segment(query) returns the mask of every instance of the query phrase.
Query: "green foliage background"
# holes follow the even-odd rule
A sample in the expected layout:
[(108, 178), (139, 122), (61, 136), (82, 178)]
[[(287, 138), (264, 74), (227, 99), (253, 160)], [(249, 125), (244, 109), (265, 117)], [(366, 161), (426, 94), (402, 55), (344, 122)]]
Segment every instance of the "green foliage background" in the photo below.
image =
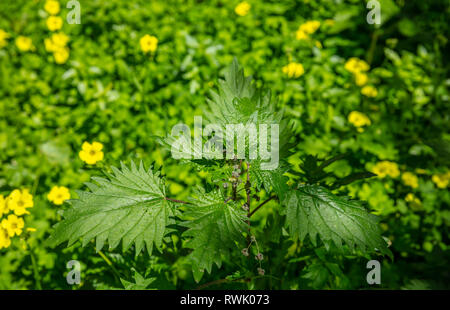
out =
[[(270, 88), (279, 99), (279, 105), (296, 124), (296, 155), (289, 160), (297, 168), (306, 154), (324, 158), (332, 154), (351, 153), (350, 157), (334, 163), (328, 170), (338, 176), (370, 168), (382, 159), (396, 162), (402, 172), (421, 170), (418, 188), (411, 189), (398, 178), (374, 178), (351, 184), (343, 191), (353, 197), (366, 201), (372, 212), (380, 216), (383, 235), (391, 240), (394, 259), (382, 258), (382, 288), (449, 288), (449, 258), (450, 195), (447, 188), (438, 188), (431, 180), (431, 175), (448, 171), (450, 159), (448, 49), (449, 27), (449, 6), (447, 1), (381, 0), (382, 26), (366, 24), (366, 2), (357, 0), (249, 1), (251, 9), (247, 16), (239, 16), (233, 11), (239, 1), (157, 1), (81, 0), (81, 25), (64, 24), (63, 30), (69, 37), (70, 58), (64, 65), (55, 64), (52, 55), (45, 50), (44, 41), (51, 34), (45, 24), (44, 1), (7, 0), (0, 3), (0, 27), (12, 36), (0, 51), (0, 194), (6, 195), (16, 188), (29, 188), (36, 204), (25, 219), (27, 225), (38, 230), (25, 238), (15, 238), (9, 248), (0, 250), (0, 289), (69, 289), (140, 288), (181, 289), (197, 287), (185, 256), (188, 250), (175, 234), (164, 242), (164, 254), (155, 251), (151, 257), (144, 253), (136, 257), (133, 251), (96, 253), (94, 244), (83, 249), (78, 242), (70, 247), (47, 248), (44, 243), (65, 206), (54, 206), (46, 198), (53, 185), (64, 185), (73, 192), (103, 169), (137, 158), (163, 167), (172, 197), (185, 200), (192, 192), (194, 184), (204, 182), (208, 175), (181, 165), (152, 138), (166, 135), (176, 123), (183, 122), (192, 127), (194, 115), (202, 115), (208, 92), (216, 87), (218, 78), (235, 57), (258, 84)], [(280, 243), (272, 232), (281, 225), (279, 217), (273, 210), (277, 202), (270, 202), (255, 218), (254, 226), (260, 234), (258, 241), (265, 257), (266, 277), (245, 274), (255, 266), (240, 267), (242, 256), (231, 259), (201, 282), (229, 279), (209, 288), (334, 289), (374, 288), (366, 283), (368, 257), (343, 255), (309, 247), (284, 237)], [(352, 56), (370, 62), (369, 82), (379, 90), (376, 99), (363, 96), (344, 64)], [(98, 141), (104, 144), (105, 160), (91, 167), (83, 163), (77, 155), (84, 141)], [(77, 287), (66, 284), (66, 262), (77, 258), (82, 264), (82, 284)], [(295, 40), (295, 30), (307, 20), (319, 20), (322, 25), (309, 42)], [(347, 119), (348, 113), (356, 110), (366, 114), (373, 122), (360, 134)], [(155, 55), (146, 55), (139, 49), (139, 38), (149, 33), (160, 39)], [(306, 73), (297, 79), (287, 78), (281, 68), (291, 62), (302, 63)], [(13, 42), (19, 34), (31, 37), (36, 48), (35, 52), (20, 52)], [(423, 203), (413, 207), (403, 198), (413, 192)], [(325, 26), (326, 19), (334, 19), (334, 26)], [(60, 1), (64, 18), (66, 1)], [(138, 276), (133, 280), (134, 270), (148, 279)], [(315, 46), (314, 40), (321, 42), (322, 48)]]

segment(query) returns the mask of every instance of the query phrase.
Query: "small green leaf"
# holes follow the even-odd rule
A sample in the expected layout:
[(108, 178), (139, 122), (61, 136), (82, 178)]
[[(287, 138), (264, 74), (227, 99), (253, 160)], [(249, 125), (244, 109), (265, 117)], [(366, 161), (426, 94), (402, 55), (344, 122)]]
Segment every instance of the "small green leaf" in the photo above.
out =
[(324, 285), (328, 282), (331, 275), (330, 271), (328, 269), (323, 262), (318, 262), (318, 263), (314, 263), (306, 267), (302, 272), (301, 278), (308, 280), (308, 285), (312, 287), (311, 288), (315, 289), (319, 289), (324, 287)]
[(148, 286), (156, 280), (156, 278), (145, 278), (141, 275), (135, 270), (134, 277), (134, 281), (135, 283), (125, 280), (121, 278), (120, 280), (126, 290), (144, 290), (148, 288)]

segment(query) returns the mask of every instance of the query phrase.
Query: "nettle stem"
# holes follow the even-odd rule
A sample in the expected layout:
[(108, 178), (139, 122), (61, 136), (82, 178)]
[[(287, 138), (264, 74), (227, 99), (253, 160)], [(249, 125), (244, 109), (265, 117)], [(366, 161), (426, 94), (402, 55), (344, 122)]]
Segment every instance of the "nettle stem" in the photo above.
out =
[(250, 217), (263, 206), (271, 200), (275, 198), (276, 198), (276, 196), (272, 196), (270, 197), (263, 202), (258, 206), (251, 212), (250, 212), (248, 216)]
[(235, 157), (233, 160), (233, 170), (231, 179), (232, 187), (232, 199), (233, 201), (237, 201), (237, 192), (238, 194), (237, 188), (239, 184), (240, 180), (240, 174), (241, 176), (240, 169), (242, 164), (242, 160), (238, 163), (236, 156)]
[(172, 202), (186, 204), (191, 204), (188, 202), (184, 201), (171, 198), (167, 197), (164, 198), (164, 199)]
[(248, 230), (247, 241), (249, 245), (251, 243), (250, 239), (251, 231), (250, 233), (251, 225), (250, 218), (251, 214), (250, 210), (251, 198), (250, 196), (251, 192), (251, 186), (249, 174), (250, 168), (250, 163), (248, 162), (246, 163), (247, 167), (247, 179), (245, 184), (245, 188), (247, 197), (247, 203), (246, 201), (247, 207), (247, 218)]

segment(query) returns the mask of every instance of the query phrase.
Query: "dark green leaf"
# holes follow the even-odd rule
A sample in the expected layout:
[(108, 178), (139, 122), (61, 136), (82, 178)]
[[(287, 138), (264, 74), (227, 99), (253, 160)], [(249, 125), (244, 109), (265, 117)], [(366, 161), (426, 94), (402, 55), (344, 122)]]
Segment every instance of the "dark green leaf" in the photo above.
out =
[(108, 241), (110, 249), (115, 249), (122, 240), (124, 250), (135, 244), (137, 256), (145, 246), (151, 255), (153, 244), (160, 249), (164, 237), (168, 231), (167, 226), (175, 222), (172, 218), (174, 211), (170, 202), (165, 199), (165, 189), (164, 184), (158, 173), (153, 173), (151, 169), (145, 170), (142, 161), (138, 169), (132, 161), (130, 169), (122, 164), (121, 170), (113, 167), (114, 175), (109, 175), (109, 179), (95, 177), (91, 178), (97, 183), (86, 183), (91, 191), (78, 191), (79, 199), (69, 201), (72, 207), (63, 212), (64, 220), (56, 225), (53, 233), (48, 241), (51, 246), (55, 246), (63, 242), (68, 241), (69, 246), (81, 238), (83, 239), (83, 247), (93, 239), (96, 238), (96, 249), (99, 250), (103, 248), (105, 242)]
[(147, 289), (150, 284), (156, 280), (156, 278), (145, 278), (141, 275), (135, 270), (134, 277), (134, 283), (123, 279), (120, 279), (123, 285), (126, 290), (143, 290)]
[(343, 244), (348, 245), (351, 249), (356, 248), (363, 252), (372, 252), (378, 249), (381, 253), (391, 255), (386, 243), (383, 239), (375, 216), (367, 212), (360, 202), (355, 201), (334, 195), (328, 190), (322, 187), (315, 185), (302, 185), (296, 190), (290, 191), (283, 203), (286, 207), (286, 223), (289, 229), (290, 235), (294, 238), (303, 240), (308, 234), (314, 245), (316, 243), (317, 234), (326, 245), (330, 245), (332, 241), (338, 249), (343, 250)]
[(194, 251), (190, 254), (195, 280), (198, 282), (201, 278), (205, 269), (210, 273), (214, 262), (220, 268), (223, 256), (229, 256), (230, 249), (238, 249), (236, 243), (244, 239), (242, 233), (247, 230), (246, 218), (246, 214), (235, 202), (231, 201), (226, 202), (222, 194), (218, 191), (207, 193), (202, 189), (197, 190), (197, 198), (190, 200), (191, 204), (183, 214), (189, 220), (181, 224), (189, 229), (183, 235), (192, 239), (187, 243), (187, 247), (192, 248)]

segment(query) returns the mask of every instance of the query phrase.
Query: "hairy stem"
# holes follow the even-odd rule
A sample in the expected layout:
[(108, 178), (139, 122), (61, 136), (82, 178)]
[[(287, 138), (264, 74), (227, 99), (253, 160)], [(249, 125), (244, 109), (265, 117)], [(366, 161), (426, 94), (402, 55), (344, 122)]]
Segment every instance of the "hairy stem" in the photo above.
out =
[(120, 280), (121, 276), (119, 272), (117, 270), (113, 264), (105, 254), (100, 250), (99, 249), (98, 253), (107, 264), (108, 265), (109, 265), (113, 272), (114, 276), (115, 276), (117, 281), (120, 283)]
[(33, 251), (33, 249), (30, 249), (30, 255), (32, 263), (33, 270), (33, 274), (35, 279), (36, 284), (36, 288), (37, 290), (41, 290), (42, 288), (41, 283), (40, 276), (37, 265), (35, 257)]
[(247, 197), (247, 201), (246, 202), (248, 210), (247, 215), (248, 233), (247, 238), (247, 242), (249, 245), (251, 241), (250, 237), (251, 233), (250, 231), (251, 227), (250, 218), (251, 214), (250, 213), (250, 206), (251, 200), (250, 196), (251, 192), (251, 185), (249, 177), (250, 165), (250, 163), (247, 163), (247, 179), (245, 185), (246, 193)]
[(191, 204), (188, 202), (184, 201), (171, 198), (167, 197), (166, 197), (163, 199), (177, 203), (187, 204)]
[(249, 217), (250, 217), (263, 206), (271, 200), (277, 197), (275, 196), (271, 196), (254, 209), (253, 211), (249, 213)]
[(232, 182), (232, 200), (235, 201), (237, 200), (237, 190), (236, 192), (237, 186), (237, 182)]
[(373, 34), (372, 34), (370, 46), (367, 55), (366, 60), (369, 65), (371, 65), (373, 58), (377, 42), (380, 32), (376, 30), (375, 30)]

